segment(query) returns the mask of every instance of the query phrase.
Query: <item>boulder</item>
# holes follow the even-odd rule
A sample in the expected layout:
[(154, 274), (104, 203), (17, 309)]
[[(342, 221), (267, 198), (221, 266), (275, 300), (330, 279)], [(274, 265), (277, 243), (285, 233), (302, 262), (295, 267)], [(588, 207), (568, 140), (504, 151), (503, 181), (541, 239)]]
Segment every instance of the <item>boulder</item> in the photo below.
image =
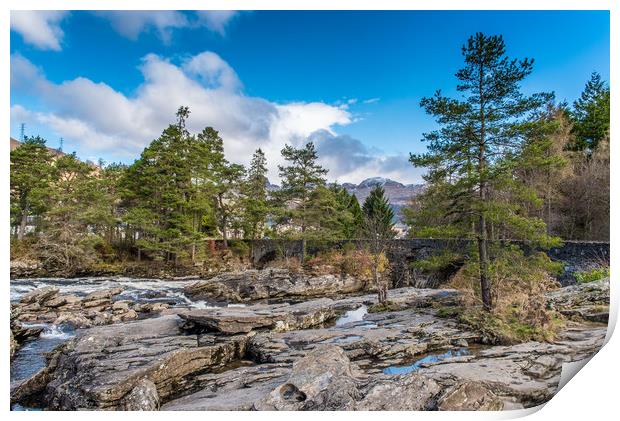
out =
[(82, 301), (84, 302), (104, 300), (109, 300), (115, 295), (119, 295), (123, 290), (123, 288), (118, 287), (116, 288), (112, 288), (99, 290), (91, 293), (86, 296)]
[(133, 310), (129, 309), (131, 310), (129, 310), (121, 315), (121, 320), (125, 321), (132, 320), (138, 318), (138, 314)]
[(99, 299), (91, 299), (82, 301), (82, 307), (85, 308), (89, 309), (93, 309), (96, 311), (100, 311), (106, 308), (111, 303), (109, 298), (103, 298)]
[(12, 360), (19, 347), (17, 340), (15, 340), (12, 329), (10, 331), (10, 360)]
[(39, 288), (29, 292), (23, 295), (20, 300), (20, 303), (25, 304), (32, 304), (36, 303), (40, 305), (51, 298), (57, 295), (59, 291), (59, 289), (55, 287), (48, 286)]
[(65, 296), (55, 296), (55, 297), (45, 301), (44, 305), (49, 308), (55, 308), (63, 306), (67, 304), (67, 300)]
[(130, 307), (129, 306), (129, 302), (125, 301), (115, 301), (112, 306), (112, 310), (124, 312), (122, 311), (128, 311)]
[(55, 325), (67, 324), (75, 328), (88, 328), (93, 326), (93, 322), (82, 314), (70, 313), (65, 313), (58, 316), (54, 322)]
[(316, 348), (305, 357), (298, 360), (293, 364), (292, 372), (286, 382), (277, 387), (268, 395), (253, 405), (256, 410), (290, 410), (313, 409), (336, 409), (354, 406), (355, 401), (361, 397), (357, 387), (358, 378), (362, 375), (350, 361), (341, 348), (334, 346), (324, 346)]
[(44, 329), (42, 326), (25, 326), (15, 320), (11, 325), (11, 333), (15, 340), (19, 343), (21, 343), (31, 338), (38, 337)]
[(431, 408), (434, 403), (434, 399), (441, 391), (439, 385), (432, 380), (414, 373), (396, 378), (390, 378), (386, 376), (370, 377), (362, 373), (357, 365), (352, 363), (340, 347), (330, 345), (318, 347), (294, 363), (291, 373), (287, 381), (276, 388), (263, 398), (254, 404), (254, 409), (261, 410), (422, 410)]

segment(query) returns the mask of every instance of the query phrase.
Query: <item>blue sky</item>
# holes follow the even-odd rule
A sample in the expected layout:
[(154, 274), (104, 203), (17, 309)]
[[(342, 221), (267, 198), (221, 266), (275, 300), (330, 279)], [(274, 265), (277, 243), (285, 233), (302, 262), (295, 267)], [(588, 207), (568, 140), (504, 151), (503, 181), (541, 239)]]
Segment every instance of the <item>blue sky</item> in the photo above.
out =
[(63, 136), (66, 150), (74, 150), (83, 158), (130, 162), (174, 117), (174, 111), (181, 103), (191, 106), (190, 129), (198, 131), (207, 124), (221, 130), (229, 159), (246, 164), (256, 146), (266, 150), (274, 178), (281, 148), (286, 143), (301, 144), (309, 138), (315, 141), (333, 180), (357, 182), (369, 176), (387, 176), (406, 182), (419, 182), (421, 171), (407, 164), (408, 153), (424, 151), (421, 135), (436, 125), (418, 106), (420, 99), (439, 89), (453, 95), (455, 83), (454, 72), (462, 65), (461, 46), (476, 31), (504, 35), (509, 56), (535, 58), (535, 72), (522, 84), (525, 92), (554, 91), (558, 99), (572, 102), (580, 93), (592, 70), (609, 80), (609, 12), (580, 11), (328, 12), (168, 12), (41, 12), (13, 13), (11, 20), (12, 115), (11, 136), (19, 137), (19, 122), (26, 122), (26, 134), (45, 136), (54, 147)]

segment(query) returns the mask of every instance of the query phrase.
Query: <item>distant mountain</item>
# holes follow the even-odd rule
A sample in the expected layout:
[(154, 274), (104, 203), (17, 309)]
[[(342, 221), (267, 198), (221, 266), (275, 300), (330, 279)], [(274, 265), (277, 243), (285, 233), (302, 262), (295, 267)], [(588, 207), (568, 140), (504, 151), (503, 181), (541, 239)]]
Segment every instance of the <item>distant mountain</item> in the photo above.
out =
[[(391, 205), (394, 210), (396, 222), (400, 222), (402, 218), (400, 211), (404, 206), (408, 205), (411, 199), (423, 191), (425, 185), (421, 184), (405, 184), (383, 177), (372, 177), (364, 180), (358, 184), (350, 183), (346, 182), (341, 184), (350, 194), (354, 194), (360, 203), (362, 204), (373, 188), (378, 185), (382, 186)], [(267, 180), (267, 191), (276, 191), (280, 189), (280, 186), (272, 184)]]
[(377, 186), (383, 187), (388, 198), (391, 204), (396, 205), (404, 205), (409, 203), (410, 199), (420, 193), (423, 188), (423, 184), (410, 184), (406, 185), (388, 178), (380, 177), (372, 177), (364, 180), (357, 185), (350, 183), (345, 183), (341, 185), (351, 194), (355, 194), (361, 204), (369, 194), (371, 190)]
[(266, 183), (266, 188), (268, 192), (276, 191), (280, 190), (281, 187), (279, 185), (275, 184), (271, 184), (271, 183), (267, 178)]

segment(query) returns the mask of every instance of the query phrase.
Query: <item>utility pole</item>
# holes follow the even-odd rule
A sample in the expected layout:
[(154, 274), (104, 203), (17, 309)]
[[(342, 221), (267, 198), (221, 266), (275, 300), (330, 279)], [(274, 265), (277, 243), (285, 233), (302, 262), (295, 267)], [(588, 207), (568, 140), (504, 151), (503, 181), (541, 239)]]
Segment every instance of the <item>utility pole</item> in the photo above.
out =
[(25, 138), (25, 123), (21, 123), (20, 126), (20, 141), (23, 142)]
[(65, 139), (61, 137), (60, 140), (60, 144), (59, 151), (62, 152), (63, 150), (64, 140)]

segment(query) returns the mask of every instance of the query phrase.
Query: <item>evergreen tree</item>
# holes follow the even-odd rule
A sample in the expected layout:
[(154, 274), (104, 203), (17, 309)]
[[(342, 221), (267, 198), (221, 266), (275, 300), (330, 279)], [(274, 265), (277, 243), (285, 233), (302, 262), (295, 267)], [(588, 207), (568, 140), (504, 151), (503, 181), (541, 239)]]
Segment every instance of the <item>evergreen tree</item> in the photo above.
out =
[(239, 216), (240, 204), (239, 187), (245, 175), (245, 169), (242, 165), (236, 164), (229, 164), (226, 160), (220, 168), (221, 171), (217, 174), (217, 180), (215, 188), (215, 193), (216, 213), (219, 229), (223, 239), (224, 248), (228, 248), (229, 229), (240, 228)]
[(243, 220), (242, 224), (245, 238), (252, 239), (257, 239), (262, 237), (265, 230), (266, 220), (269, 211), (267, 185), (267, 174), (266, 159), (263, 151), (259, 148), (254, 153), (247, 173), (247, 177), (242, 186), (243, 190)]
[[(518, 155), (531, 124), (532, 113), (551, 100), (553, 95), (540, 93), (525, 97), (520, 91), (519, 83), (532, 72), (533, 60), (529, 59), (517, 60), (508, 58), (505, 53), (505, 45), (502, 36), (488, 36), (478, 33), (470, 38), (462, 50), (466, 65), (455, 74), (458, 80), (457, 90), (462, 94), (462, 98), (456, 99), (445, 97), (438, 91), (433, 98), (424, 98), (420, 105), (442, 125), (441, 129), (424, 135), (424, 140), (429, 142), (427, 154), (411, 155), (413, 165), (429, 168), (425, 178), (430, 185), (446, 183), (450, 207), (444, 210), (444, 215), (454, 215), (459, 224), (456, 228), (467, 237), (475, 233), (482, 301), (485, 309), (490, 310), (492, 305), (489, 266), (490, 259), (488, 239), (491, 226), (502, 224), (517, 238), (524, 238), (548, 243), (543, 220), (528, 217), (513, 199), (518, 196), (520, 200), (529, 195), (533, 199), (532, 192), (513, 177), (515, 166), (523, 163), (513, 157)], [(506, 190), (511, 190), (512, 195), (503, 195)]]
[(312, 195), (316, 188), (325, 185), (326, 181), (324, 177), (328, 171), (316, 163), (318, 157), (313, 143), (309, 142), (302, 148), (297, 149), (287, 144), (281, 152), (284, 159), (290, 163), (288, 166), (279, 166), (279, 175), (282, 180), (282, 187), (277, 196), (282, 207), (284, 223), (291, 226), (299, 232), (298, 236), (304, 239), (307, 229), (313, 229), (317, 222), (314, 218), (318, 216), (313, 207)]
[(570, 133), (571, 128), (565, 110), (550, 103), (545, 110), (538, 115), (531, 125), (531, 130), (527, 134), (522, 148), (518, 157), (520, 164), (515, 167), (515, 175), (521, 183), (531, 189), (539, 200), (525, 200), (522, 205), (528, 214), (543, 219), (549, 233), (558, 234), (559, 230), (560, 217), (558, 213), (559, 202), (561, 201), (560, 190), (560, 184), (570, 173), (569, 165), (571, 152), (566, 150), (571, 138)]
[(127, 222), (140, 228), (140, 234), (137, 244), (139, 248), (154, 252), (163, 259), (176, 262), (178, 256), (192, 240), (192, 220), (188, 205), (193, 191), (192, 174), (192, 162), (189, 160), (193, 138), (185, 129), (185, 119), (190, 112), (182, 106), (177, 114), (178, 123), (169, 125), (158, 139), (154, 140), (143, 152), (140, 157), (128, 170), (124, 179), (126, 198), (132, 205), (132, 210), (126, 216)]
[(105, 238), (108, 245), (120, 246), (120, 242), (124, 242), (126, 235), (122, 235), (122, 217), (124, 210), (121, 198), (121, 188), (120, 181), (124, 176), (127, 166), (123, 164), (114, 163), (107, 165), (100, 160), (99, 165), (99, 169), (94, 170), (91, 176), (93, 180), (94, 188), (98, 194), (97, 201), (95, 201), (96, 206), (93, 211), (93, 215), (94, 223), (91, 229), (101, 236)]
[(334, 183), (330, 188), (335, 197), (336, 203), (335, 210), (337, 215), (336, 220), (336, 237), (339, 239), (351, 239), (360, 237), (363, 229), (364, 222), (363, 220), (364, 216), (358, 201), (355, 195), (351, 194), (343, 187)]
[(311, 195), (310, 200), (311, 205), (308, 209), (308, 220), (312, 221), (312, 230), (306, 232), (306, 237), (317, 240), (339, 240), (351, 238), (356, 230), (354, 216), (349, 210), (349, 206), (351, 201), (350, 196), (346, 190), (340, 186), (333, 184), (329, 186), (319, 186), (315, 188)]
[(216, 190), (226, 162), (224, 155), (223, 141), (218, 132), (210, 126), (197, 135), (192, 148), (192, 178), (194, 186), (191, 204), (193, 224), (197, 239), (205, 237), (218, 237), (219, 228), (217, 212)]
[(51, 271), (62, 269), (65, 274), (73, 274), (78, 270), (86, 268), (96, 260), (95, 246), (102, 242), (102, 238), (89, 229), (99, 223), (100, 211), (104, 205), (104, 197), (97, 185), (97, 178), (92, 175), (97, 167), (78, 160), (75, 154), (60, 156), (55, 162), (55, 168), (57, 175), (55, 182), (51, 185), (51, 203), (44, 220), (42, 234), (39, 238), (34, 250), (44, 267)]
[(572, 116), (574, 126), (573, 131), (575, 138), (572, 148), (576, 150), (591, 152), (596, 149), (600, 141), (608, 135), (610, 126), (610, 90), (608, 86), (601, 78), (600, 74), (593, 72), (579, 99), (574, 102)]
[(385, 196), (385, 191), (382, 186), (376, 185), (371, 191), (364, 202), (362, 209), (366, 228), (366, 235), (370, 238), (390, 239), (394, 238), (395, 234), (393, 229), (394, 225), (394, 212), (391, 207), (388, 200)]
[(349, 198), (349, 202), (347, 206), (348, 211), (352, 214), (352, 225), (350, 229), (346, 232), (346, 238), (357, 238), (361, 236), (363, 232), (364, 224), (364, 214), (357, 198), (354, 194), (351, 194)]
[(17, 239), (22, 240), (25, 235), (29, 217), (39, 217), (45, 212), (49, 201), (50, 185), (55, 175), (51, 154), (45, 145), (45, 140), (38, 136), (36, 137), (26, 137), (23, 143), (10, 153), (10, 194), (12, 223), (16, 228)]
[(387, 241), (395, 238), (395, 233), (393, 229), (394, 223), (394, 214), (385, 195), (385, 191), (381, 186), (376, 185), (367, 197), (362, 207), (364, 215), (364, 235), (368, 242), (373, 261), (372, 266), (373, 279), (378, 292), (378, 300), (381, 305), (387, 301), (388, 282), (382, 276), (387, 269), (389, 263), (385, 254), (387, 246)]

